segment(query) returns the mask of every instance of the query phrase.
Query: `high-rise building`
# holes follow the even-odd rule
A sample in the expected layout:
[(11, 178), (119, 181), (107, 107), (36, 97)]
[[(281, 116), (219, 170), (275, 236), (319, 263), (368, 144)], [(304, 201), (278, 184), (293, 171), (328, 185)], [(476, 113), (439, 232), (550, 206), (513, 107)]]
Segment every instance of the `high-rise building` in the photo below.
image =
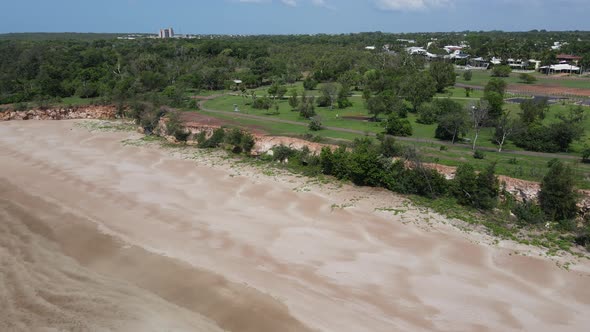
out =
[(166, 29), (160, 29), (159, 33), (159, 37), (162, 38), (173, 38), (174, 36), (174, 32), (173, 28), (168, 28)]

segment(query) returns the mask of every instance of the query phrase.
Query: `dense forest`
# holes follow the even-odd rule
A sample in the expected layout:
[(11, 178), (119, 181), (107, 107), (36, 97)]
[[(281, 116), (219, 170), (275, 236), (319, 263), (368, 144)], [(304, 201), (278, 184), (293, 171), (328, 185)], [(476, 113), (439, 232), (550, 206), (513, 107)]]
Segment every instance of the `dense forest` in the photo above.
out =
[[(336, 35), (255, 36), (231, 37), (218, 36), (198, 39), (169, 39), (163, 40), (143, 38), (134, 40), (103, 39), (99, 40), (59, 39), (51, 34), (46, 36), (28, 35), (5, 35), (0, 40), (0, 103), (13, 103), (43, 98), (77, 96), (84, 98), (97, 96), (120, 99), (152, 91), (162, 91), (168, 87), (216, 90), (228, 87), (234, 79), (242, 80), (247, 89), (277, 81), (292, 82), (308, 76), (320, 82), (342, 81), (359, 88), (369, 71), (382, 82), (376, 83), (396, 91), (404, 76), (423, 69), (422, 59), (406, 57), (402, 49), (408, 44), (398, 39), (411, 39), (423, 47), (432, 42), (429, 51), (441, 53), (443, 46), (466, 43), (470, 46), (465, 51), (474, 56), (513, 58), (536, 58), (551, 62), (556, 51), (549, 51), (555, 40), (565, 43), (560, 51), (584, 56), (584, 64), (590, 64), (590, 32), (555, 32), (533, 31), (524, 33), (482, 32), (402, 34), (369, 33)], [(375, 46), (376, 52), (364, 50), (367, 45)], [(381, 51), (386, 44), (392, 52), (387, 53)]]

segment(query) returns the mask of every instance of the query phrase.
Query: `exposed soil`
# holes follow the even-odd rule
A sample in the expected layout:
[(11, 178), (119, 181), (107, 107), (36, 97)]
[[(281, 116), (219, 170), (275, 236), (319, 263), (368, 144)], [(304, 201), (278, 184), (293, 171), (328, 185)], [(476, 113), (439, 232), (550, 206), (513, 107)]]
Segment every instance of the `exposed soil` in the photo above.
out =
[(559, 96), (564, 96), (568, 95), (575, 96), (590, 97), (590, 88), (586, 89), (580, 88), (571, 88), (554, 85), (532, 85), (512, 84), (507, 86), (507, 91), (517, 93), (524, 93), (534, 95)]

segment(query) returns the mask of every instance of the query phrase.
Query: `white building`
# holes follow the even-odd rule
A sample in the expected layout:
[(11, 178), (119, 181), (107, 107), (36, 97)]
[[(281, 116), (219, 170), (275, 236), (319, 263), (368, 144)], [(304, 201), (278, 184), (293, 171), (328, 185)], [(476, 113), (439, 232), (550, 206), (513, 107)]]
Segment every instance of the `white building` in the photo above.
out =
[(168, 28), (164, 29), (160, 29), (159, 34), (159, 38), (173, 38), (174, 36), (174, 32), (173, 28)]

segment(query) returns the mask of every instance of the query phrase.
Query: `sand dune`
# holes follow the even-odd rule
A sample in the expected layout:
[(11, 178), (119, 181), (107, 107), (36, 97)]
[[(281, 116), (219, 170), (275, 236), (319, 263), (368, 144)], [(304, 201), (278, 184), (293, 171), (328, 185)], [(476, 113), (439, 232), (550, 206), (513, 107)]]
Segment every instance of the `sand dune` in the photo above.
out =
[(483, 235), (461, 233), (442, 217), (410, 205), (402, 198), (383, 191), (365, 188), (318, 186), (296, 177), (269, 177), (246, 168), (234, 168), (212, 159), (185, 160), (163, 149), (121, 144), (124, 139), (139, 137), (135, 133), (91, 132), (70, 122), (0, 122), (0, 311), (0, 330), (69, 330), (278, 331), (581, 331), (590, 324), (590, 265), (583, 259), (566, 271), (529, 248), (521, 248), (519, 255), (509, 242), (497, 247), (487, 244)]

